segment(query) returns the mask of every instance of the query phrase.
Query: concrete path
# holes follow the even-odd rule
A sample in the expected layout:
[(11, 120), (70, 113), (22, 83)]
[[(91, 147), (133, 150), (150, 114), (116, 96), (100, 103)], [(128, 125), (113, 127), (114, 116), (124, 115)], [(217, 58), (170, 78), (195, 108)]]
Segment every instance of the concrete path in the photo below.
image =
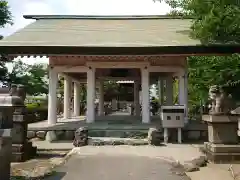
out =
[(118, 156), (98, 154), (99, 155), (86, 155), (88, 156), (80, 155), (75, 155), (71, 157), (65, 165), (57, 169), (55, 174), (51, 177), (46, 179), (47, 180), (83, 180), (95, 180), (99, 179), (104, 180), (166, 180), (186, 180), (190, 178), (183, 176), (179, 176), (171, 169), (171, 165), (164, 161), (159, 159), (155, 159), (147, 157), (131, 156), (122, 155)]
[(75, 148), (68, 154), (72, 154), (66, 164), (56, 169), (56, 173), (47, 180), (79, 180), (77, 179), (86, 180), (94, 180), (98, 179), (105, 180), (160, 180), (185, 180), (190, 179), (186, 176), (181, 176), (177, 174), (177, 170), (172, 168), (171, 163), (177, 160), (181, 162), (191, 160), (202, 155), (198, 150), (198, 149), (190, 145), (169, 144), (166, 146), (157, 147), (149, 146), (101, 146), (90, 146)]
[[(69, 154), (76, 154), (67, 163), (67, 164), (58, 169), (55, 175), (48, 180), (62, 180), (75, 179), (71, 176), (81, 177), (83, 180), (91, 178), (95, 180), (95, 176), (102, 177), (98, 179), (106, 180), (103, 178), (116, 179), (119, 177), (125, 178), (127, 180), (129, 179), (134, 180), (135, 177), (141, 180), (140, 176), (144, 178), (144, 174), (148, 174), (150, 180), (158, 179), (159, 180), (180, 180), (181, 178), (172, 173), (170, 162), (174, 162), (177, 160), (181, 163), (197, 158), (203, 154), (198, 151), (199, 145), (181, 144), (168, 144), (164, 146), (157, 147), (149, 146), (89, 146), (78, 148), (73, 148)], [(202, 180), (206, 179), (217, 180), (232, 180), (234, 179), (231, 171), (229, 171), (230, 164), (208, 164), (208, 166), (200, 168), (200, 171), (185, 173), (193, 180)], [(68, 149), (72, 149), (72, 143), (64, 142), (50, 143), (45, 141), (33, 142), (40, 149), (51, 149), (55, 150)], [(232, 168), (236, 180), (240, 180), (240, 164), (233, 164)], [(121, 172), (122, 176), (118, 176)], [(161, 177), (159, 173), (159, 172), (161, 172)], [(79, 176), (81, 172), (82, 176)]]

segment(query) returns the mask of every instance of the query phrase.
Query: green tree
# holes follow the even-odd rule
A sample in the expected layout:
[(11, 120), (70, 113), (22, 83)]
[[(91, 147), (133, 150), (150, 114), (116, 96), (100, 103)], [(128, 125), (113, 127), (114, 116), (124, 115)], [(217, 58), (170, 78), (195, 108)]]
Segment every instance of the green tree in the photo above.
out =
[(178, 16), (189, 17), (193, 18), (193, 22), (191, 28), (191, 35), (195, 38), (200, 39), (202, 43), (207, 44), (211, 44), (228, 43), (233, 44), (240, 43), (240, 0), (209, 0), (205, 1), (201, 0), (165, 0), (172, 8), (170, 15), (174, 16)]
[(10, 11), (9, 10), (8, 2), (4, 0), (0, 0), (0, 28), (6, 27), (5, 26), (5, 25), (14, 23), (12, 21), (12, 15)]
[(7, 80), (9, 84), (21, 84), (25, 86), (27, 94), (30, 95), (34, 95), (47, 94), (48, 92), (48, 85), (47, 81), (48, 79), (47, 74), (48, 76), (47, 70), (47, 66), (44, 64), (38, 64), (30, 65), (26, 64), (21, 61), (16, 61), (12, 63), (13, 67), (12, 71), (8, 73), (8, 78)]
[[(183, 18), (190, 17), (192, 18), (192, 23), (189, 35), (200, 40), (204, 44), (240, 44), (240, 0), (210, 0), (206, 1), (198, 0), (164, 0), (170, 5), (172, 9), (169, 15), (176, 16), (182, 16)], [(238, 54), (225, 56), (196, 56), (188, 58), (189, 82), (189, 98), (190, 106), (198, 105), (202, 102), (207, 101), (208, 95), (208, 90), (211, 85), (216, 84), (225, 87), (225, 90), (232, 94), (236, 100), (240, 100), (239, 92), (240, 88), (239, 77), (240, 79), (240, 58)]]
[(215, 56), (207, 57), (209, 56), (190, 57), (188, 58), (189, 82), (189, 94), (190, 104), (198, 104), (202, 101), (207, 101), (208, 96), (208, 92), (209, 86), (215, 84), (220, 85), (229, 93), (233, 96), (235, 100), (240, 101), (240, 97), (239, 93), (240, 87), (240, 54), (235, 54), (230, 56)]
[[(6, 26), (4, 25), (11, 24), (12, 24), (12, 16), (10, 11), (9, 10), (8, 2), (3, 0), (0, 0), (0, 28), (2, 28)], [(2, 82), (6, 81), (7, 75), (7, 71), (8, 73), (7, 66), (6, 68), (5, 64), (8, 60), (5, 55), (0, 54), (0, 81)], [(0, 34), (0, 40), (4, 39), (3, 38), (2, 34), (1, 36)]]

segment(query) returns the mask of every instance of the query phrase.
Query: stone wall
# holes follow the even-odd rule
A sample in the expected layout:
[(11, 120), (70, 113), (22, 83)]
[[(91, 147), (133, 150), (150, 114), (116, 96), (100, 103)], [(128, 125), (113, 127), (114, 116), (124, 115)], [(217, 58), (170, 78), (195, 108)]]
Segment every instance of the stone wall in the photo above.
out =
[[(136, 130), (132, 131), (128, 130), (129, 131), (123, 130), (89, 130), (89, 136), (92, 137), (112, 137), (133, 138), (146, 138), (147, 136), (148, 130), (144, 131), (145, 130)], [(207, 141), (208, 135), (207, 129), (207, 125), (199, 122), (193, 122), (189, 124), (183, 129), (183, 139), (185, 142), (194, 141)], [(55, 131), (57, 136), (58, 141), (59, 140), (73, 140), (74, 138), (74, 132), (76, 131), (70, 130), (57, 130), (59, 131)], [(39, 131), (35, 130), (36, 131), (29, 130), (27, 135), (28, 139), (39, 138), (37, 139), (45, 140), (46, 136), (46, 135), (48, 131), (44, 131), (40, 130)], [(169, 138), (170, 142), (177, 142), (177, 130), (172, 128), (169, 132)], [(162, 139), (163, 137), (163, 131), (162, 133)]]

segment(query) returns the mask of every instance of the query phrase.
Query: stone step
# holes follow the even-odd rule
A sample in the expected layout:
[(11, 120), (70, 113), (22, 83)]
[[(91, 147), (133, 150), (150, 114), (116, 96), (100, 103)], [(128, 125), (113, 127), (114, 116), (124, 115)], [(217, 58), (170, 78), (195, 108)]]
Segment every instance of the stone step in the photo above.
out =
[[(114, 128), (102, 128), (104, 129), (96, 128), (88, 128), (89, 130), (89, 136), (92, 137), (107, 137), (128, 138), (146, 138), (149, 128), (130, 129)], [(183, 140), (202, 140), (207, 141), (207, 131), (202, 131), (192, 130), (194, 131), (183, 130), (182, 133)], [(75, 130), (55, 130), (58, 140), (73, 140), (74, 136)], [(45, 140), (46, 134), (49, 131), (38, 130), (32, 131), (34, 130), (28, 130), (28, 139), (39, 138), (37, 139)], [(169, 132), (169, 140), (175, 142), (177, 139), (177, 129), (170, 129)], [(161, 134), (163, 138), (163, 131)]]

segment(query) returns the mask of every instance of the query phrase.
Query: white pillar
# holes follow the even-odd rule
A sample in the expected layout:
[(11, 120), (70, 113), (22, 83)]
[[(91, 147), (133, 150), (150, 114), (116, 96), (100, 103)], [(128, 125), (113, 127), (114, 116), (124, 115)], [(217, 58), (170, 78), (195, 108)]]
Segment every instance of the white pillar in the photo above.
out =
[(164, 142), (167, 143), (168, 143), (168, 137), (169, 139), (168, 134), (168, 128), (164, 128)]
[(134, 113), (136, 116), (140, 116), (140, 109), (139, 94), (139, 81), (135, 81), (134, 84)]
[(163, 79), (159, 78), (158, 83), (158, 92), (159, 104), (162, 105), (163, 105), (164, 100), (164, 96), (163, 85), (164, 87)]
[(64, 119), (68, 119), (70, 117), (71, 109), (71, 86), (72, 82), (70, 77), (69, 76), (65, 76), (64, 79)]
[(91, 123), (95, 121), (95, 102), (94, 104), (95, 100), (95, 69), (91, 67), (90, 66), (87, 72), (87, 114), (86, 119), (87, 123)]
[(149, 72), (147, 68), (143, 68), (145, 69), (141, 69), (141, 73), (142, 95), (142, 123), (150, 123), (150, 106), (149, 102), (150, 104), (149, 87)]
[(178, 143), (182, 143), (182, 128), (178, 128)]
[(172, 76), (168, 77), (166, 79), (166, 105), (173, 105), (173, 80)]
[(189, 122), (188, 121), (188, 92), (187, 88), (188, 84), (187, 75), (181, 74), (179, 77), (179, 103), (180, 105), (184, 105), (185, 107), (186, 112), (185, 115), (185, 123)]
[(58, 73), (51, 68), (49, 70), (49, 86), (48, 103), (48, 124), (56, 124), (57, 120), (57, 89), (58, 77)]
[(80, 85), (78, 83), (74, 82), (74, 115), (76, 116), (80, 116)]
[(100, 116), (104, 115), (104, 87), (103, 80), (100, 80), (99, 83), (99, 101), (98, 112), (99, 117)]

